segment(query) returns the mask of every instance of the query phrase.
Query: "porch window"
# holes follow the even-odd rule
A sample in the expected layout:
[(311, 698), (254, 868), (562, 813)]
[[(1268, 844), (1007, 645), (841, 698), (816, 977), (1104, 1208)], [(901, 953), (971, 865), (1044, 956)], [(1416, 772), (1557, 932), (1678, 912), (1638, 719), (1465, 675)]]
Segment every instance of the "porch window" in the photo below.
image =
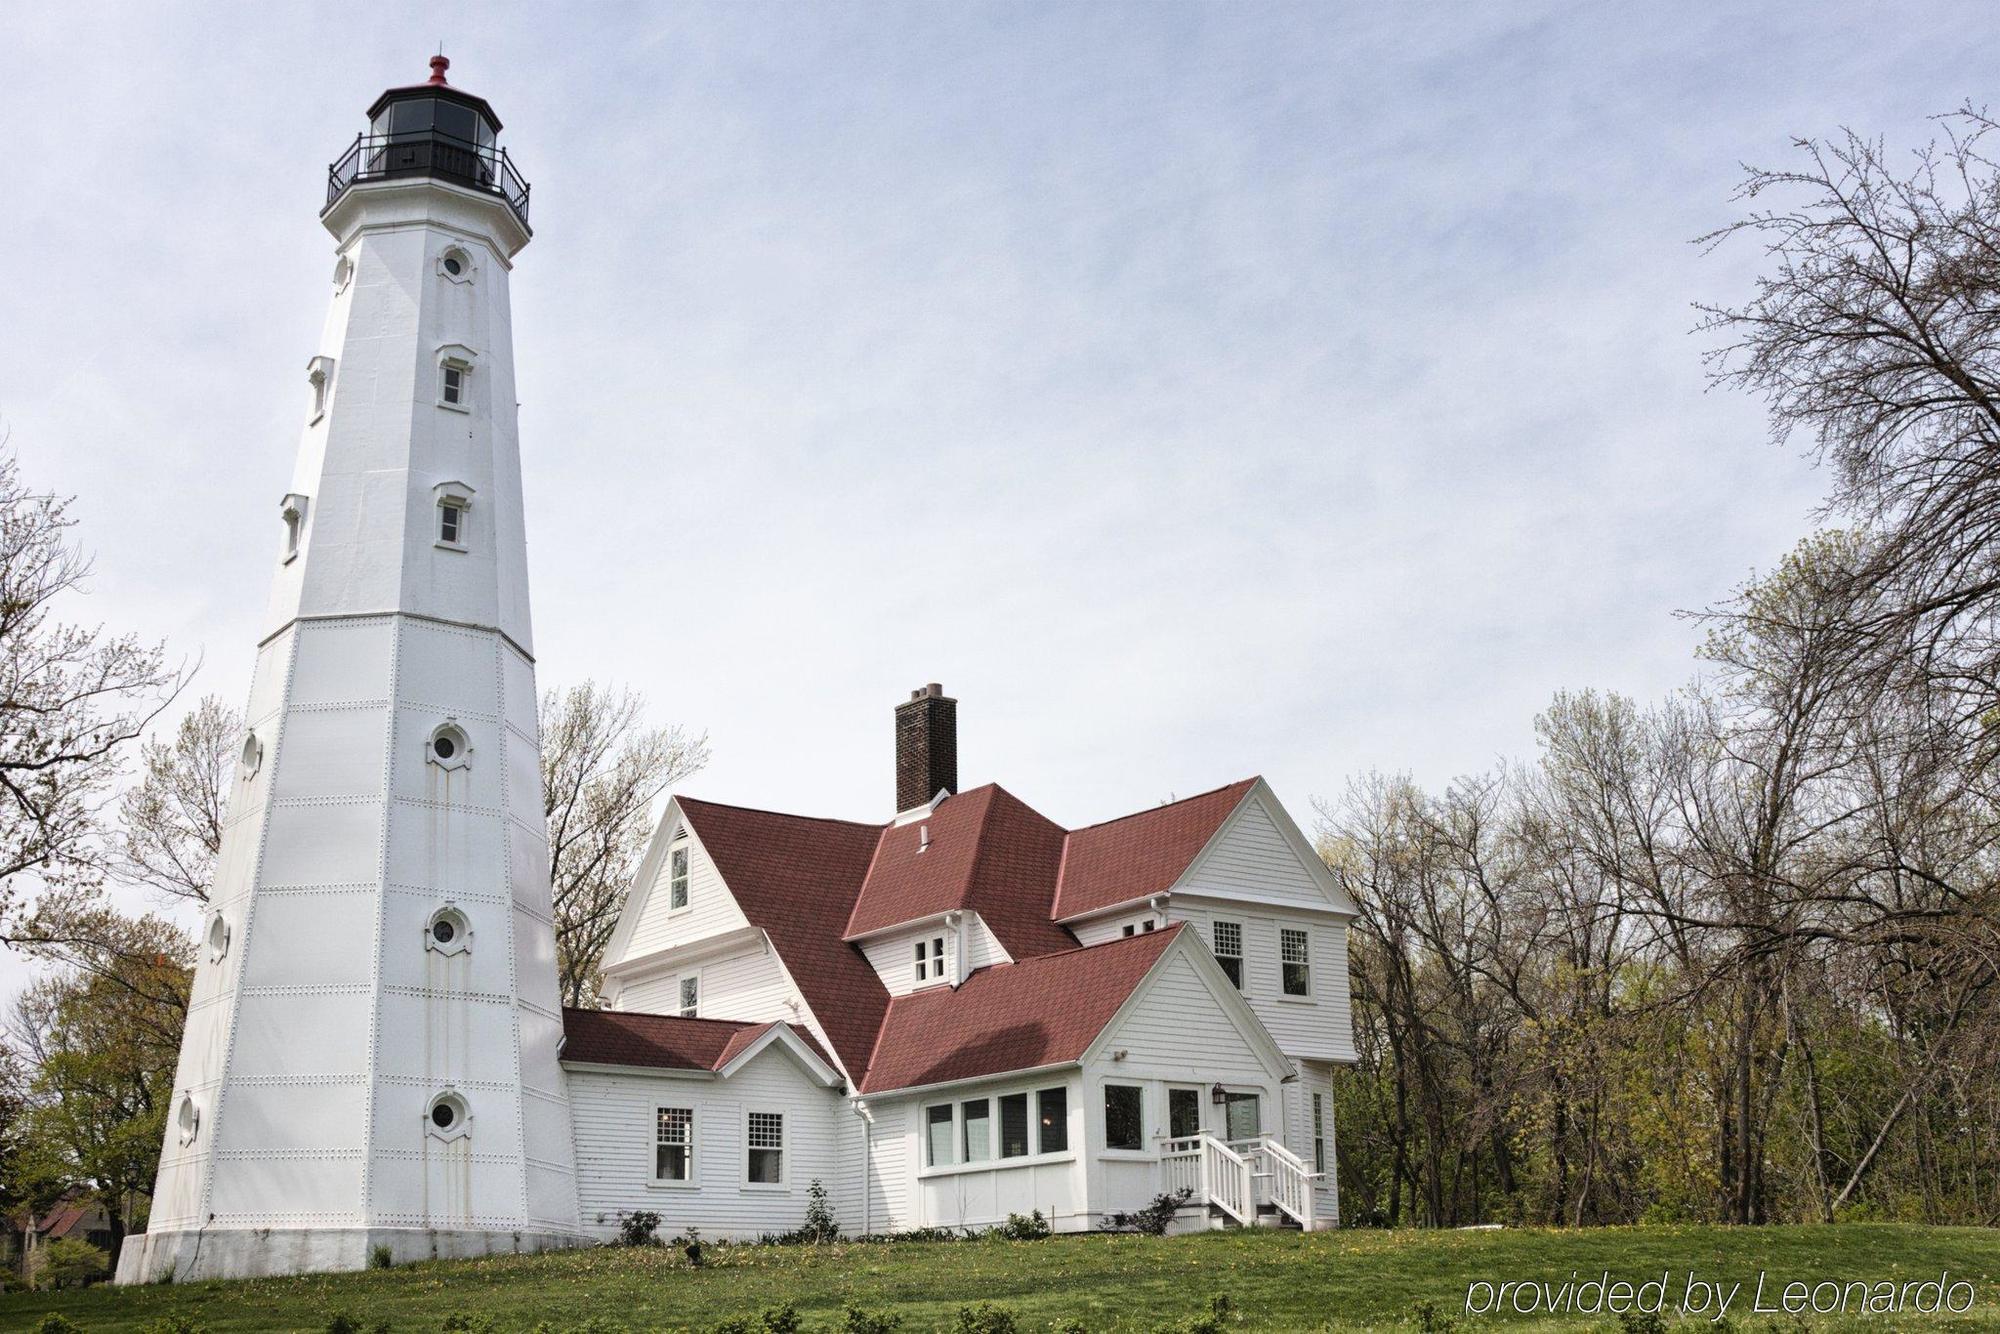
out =
[(1314, 1172), (1323, 1174), (1326, 1170), (1326, 1145), (1324, 1121), (1324, 1094), (1315, 1091), (1312, 1095), (1312, 1123)]
[(691, 1179), (692, 1139), (692, 1108), (661, 1107), (657, 1109), (655, 1179), (661, 1181), (685, 1182)]
[(683, 843), (670, 849), (670, 887), (669, 910), (685, 909), (689, 904), (689, 849), (687, 844)]
[(1028, 1119), (1028, 1095), (1023, 1092), (999, 1097), (1000, 1133), (1000, 1158), (1025, 1157), (1030, 1153)]
[(698, 1011), (699, 987), (698, 975), (681, 978), (679, 984), (679, 1017), (688, 1018), (696, 1018)]
[(1304, 929), (1280, 928), (1282, 983), (1283, 995), (1305, 997), (1311, 995), (1309, 937)]
[(1144, 1150), (1144, 1135), (1141, 1087), (1133, 1085), (1107, 1084), (1104, 1089), (1106, 1144), (1107, 1149), (1130, 1150)]
[(1201, 1111), (1202, 1091), (1196, 1088), (1176, 1087), (1168, 1090), (1169, 1116), (1169, 1137), (1175, 1139), (1191, 1138), (1201, 1133)]
[(933, 1167), (946, 1166), (954, 1163), (953, 1148), (954, 1108), (950, 1103), (930, 1106), (926, 1111), (927, 1165)]
[(1256, 1138), (1261, 1132), (1260, 1097), (1257, 1093), (1229, 1092), (1225, 1094), (1225, 1138), (1232, 1142)]
[(784, 1118), (782, 1113), (750, 1112), (747, 1116), (747, 1183), (755, 1185), (778, 1185), (784, 1183)]
[(1042, 1154), (1067, 1152), (1067, 1089), (1062, 1087), (1039, 1090), (1036, 1096), (1039, 1127), (1038, 1151)]
[(963, 1130), (963, 1162), (970, 1163), (985, 1161), (992, 1157), (991, 1145), (990, 1109), (988, 1099), (969, 1100), (962, 1104)]
[(1241, 922), (1216, 920), (1213, 925), (1213, 953), (1234, 987), (1240, 992), (1243, 988), (1243, 930)]

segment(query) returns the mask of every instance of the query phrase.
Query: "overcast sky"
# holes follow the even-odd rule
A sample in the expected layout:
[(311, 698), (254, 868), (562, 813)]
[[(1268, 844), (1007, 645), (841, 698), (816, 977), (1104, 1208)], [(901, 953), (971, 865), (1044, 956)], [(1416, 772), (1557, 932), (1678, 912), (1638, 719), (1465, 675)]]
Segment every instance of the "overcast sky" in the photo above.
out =
[(594, 677), (643, 689), (657, 717), (709, 730), (715, 761), (687, 790), (739, 804), (877, 820), (892, 806), (890, 708), (922, 681), (960, 697), (962, 782), (999, 781), (1061, 823), (1083, 824), (1262, 772), (1297, 814), (1371, 767), (1437, 782), (1533, 750), (1531, 719), (1557, 689), (1593, 686), (1656, 698), (1690, 677), (1695, 630), (1673, 613), (1717, 599), (1805, 532), (1823, 480), (1768, 440), (1755, 402), (1705, 390), (1691, 302), (1742, 296), (1759, 259), (1747, 247), (1705, 257), (1690, 239), (1731, 217), (1740, 161), (1782, 162), (1789, 137), (1852, 125), (1908, 146), (1930, 134), (1926, 118), (1992, 86), (1983, 6), (1815, 3), (1742, 5), (841, 4), (277, 6), (7, 5), (0, 22), (0, 416), (32, 482), (71, 493), (98, 571), (79, 614), (203, 659), (197, 689), (243, 702), (333, 256), (317, 217), (327, 171), (381, 88), (418, 81), (442, 37), (456, 83), (491, 99), (532, 188), (535, 232), (513, 282), (536, 633), (544, 686)]

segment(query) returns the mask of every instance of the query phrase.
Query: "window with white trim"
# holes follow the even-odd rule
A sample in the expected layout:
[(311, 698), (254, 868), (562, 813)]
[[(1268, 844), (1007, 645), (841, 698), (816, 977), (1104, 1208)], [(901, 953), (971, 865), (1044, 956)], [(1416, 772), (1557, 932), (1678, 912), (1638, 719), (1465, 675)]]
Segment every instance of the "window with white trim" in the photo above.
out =
[(956, 1161), (954, 1152), (955, 1132), (955, 1110), (951, 1103), (931, 1105), (926, 1110), (926, 1165), (933, 1167), (948, 1166)]
[(927, 980), (941, 980), (945, 978), (945, 937), (939, 936), (926, 940), (920, 940), (915, 943), (915, 981), (922, 982)]
[(1307, 930), (1292, 928), (1280, 928), (1281, 983), (1283, 995), (1302, 997), (1311, 996), (1310, 956), (1309, 937)]
[(448, 546), (463, 547), (466, 507), (456, 501), (447, 499), (439, 504), (439, 525), (438, 542)]
[(669, 910), (686, 909), (689, 905), (689, 846), (684, 841), (670, 849), (669, 885), (670, 891)]
[(1311, 1094), (1314, 1172), (1323, 1174), (1326, 1170), (1326, 1145), (1324, 1111), (1324, 1094), (1316, 1091)]
[(1239, 922), (1218, 919), (1213, 924), (1213, 953), (1230, 981), (1240, 992), (1243, 988), (1243, 927)]
[(285, 547), (283, 561), (288, 563), (297, 557), (302, 542), (303, 528), (308, 502), (308, 497), (295, 493), (288, 493), (281, 500), (281, 515), (286, 527)]
[(1045, 1154), (1066, 1152), (1068, 1147), (1067, 1087), (1058, 1086), (1037, 1091), (1038, 1153)]
[(1105, 1084), (1104, 1101), (1106, 1134), (1105, 1145), (1106, 1149), (1139, 1151), (1144, 1149), (1143, 1090), (1139, 1085)]
[(784, 1117), (782, 1113), (762, 1112), (749, 1112), (747, 1116), (746, 1137), (747, 1149), (746, 1182), (755, 1185), (779, 1185), (785, 1182), (784, 1152)]
[(448, 360), (440, 364), (439, 402), (441, 406), (466, 410), (468, 398), (470, 367), (460, 362)]
[(679, 984), (679, 1017), (688, 1018), (697, 1018), (699, 995), (699, 983), (698, 974), (681, 977)]
[(656, 1113), (655, 1180), (665, 1182), (687, 1182), (693, 1180), (692, 1161), (694, 1146), (692, 1109), (684, 1107), (658, 1107)]
[(992, 1157), (990, 1103), (984, 1098), (962, 1102), (962, 1162), (971, 1163), (986, 1161)]
[(1028, 1103), (1027, 1092), (999, 1096), (999, 1158), (1025, 1157), (1030, 1154)]

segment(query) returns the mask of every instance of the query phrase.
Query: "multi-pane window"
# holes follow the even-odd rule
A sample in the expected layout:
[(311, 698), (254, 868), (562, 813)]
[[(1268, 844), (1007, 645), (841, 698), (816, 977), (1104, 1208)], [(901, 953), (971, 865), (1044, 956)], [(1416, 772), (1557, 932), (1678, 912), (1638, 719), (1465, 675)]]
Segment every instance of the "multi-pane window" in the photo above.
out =
[(466, 368), (448, 363), (442, 367), (440, 396), (442, 403), (453, 406), (464, 406), (467, 374)]
[(784, 1180), (784, 1118), (782, 1113), (750, 1112), (747, 1119), (747, 1181), (751, 1184), (782, 1184)]
[(999, 1097), (1000, 1158), (1025, 1157), (1031, 1152), (1029, 1138), (1028, 1095), (1024, 1092)]
[(1241, 923), (1227, 920), (1216, 920), (1213, 925), (1213, 952), (1226, 975), (1239, 992), (1243, 989), (1243, 929)]
[(1040, 1090), (1036, 1095), (1039, 1126), (1038, 1150), (1042, 1155), (1067, 1151), (1067, 1129), (1068, 1121), (1066, 1088), (1057, 1087)]
[(683, 1182), (691, 1179), (693, 1140), (693, 1113), (691, 1108), (663, 1107), (657, 1109), (655, 1178), (659, 1180)]
[(689, 848), (685, 842), (670, 849), (669, 886), (670, 890), (669, 909), (682, 909), (689, 905)]
[(1280, 928), (1280, 950), (1283, 994), (1290, 996), (1307, 996), (1311, 995), (1309, 936), (1304, 929)]
[(684, 1018), (693, 1018), (697, 1016), (699, 997), (699, 977), (691, 975), (681, 978), (679, 984), (679, 1000), (678, 1015)]
[(915, 977), (917, 981), (940, 980), (946, 976), (945, 965), (945, 939), (941, 936), (915, 942)]
[(953, 1152), (954, 1128), (954, 1107), (949, 1103), (930, 1106), (926, 1112), (927, 1165), (933, 1167), (949, 1165), (955, 1161)]
[(984, 1099), (966, 1101), (961, 1105), (962, 1121), (962, 1161), (968, 1163), (985, 1161), (991, 1157), (991, 1131), (989, 1102)]
[(458, 545), (462, 544), (464, 531), (464, 509), (462, 505), (447, 501), (439, 505), (439, 540), (447, 544)]
[(1176, 1139), (1191, 1138), (1201, 1133), (1201, 1090), (1195, 1088), (1177, 1087), (1168, 1089), (1169, 1137)]
[(1312, 1095), (1312, 1119), (1314, 1172), (1323, 1174), (1326, 1170), (1326, 1144), (1324, 1118), (1324, 1094), (1315, 1091)]
[(1106, 1136), (1106, 1148), (1111, 1149), (1140, 1150), (1144, 1148), (1142, 1089), (1134, 1085), (1107, 1084), (1104, 1089)]

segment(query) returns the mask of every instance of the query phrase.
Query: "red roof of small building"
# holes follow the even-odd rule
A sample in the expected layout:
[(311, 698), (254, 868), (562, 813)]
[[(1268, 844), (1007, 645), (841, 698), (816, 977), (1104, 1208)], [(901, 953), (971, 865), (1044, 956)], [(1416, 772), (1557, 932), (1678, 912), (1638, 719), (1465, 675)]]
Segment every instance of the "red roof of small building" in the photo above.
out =
[(1159, 807), (1072, 832), (1068, 837), (1052, 914), (1059, 921), (1170, 890), (1257, 781), (1249, 779)]
[(1183, 928), (1178, 924), (1153, 932), (978, 970), (956, 989), (934, 988), (893, 999), (860, 1091), (875, 1093), (1074, 1062), (1080, 1058)]
[(841, 938), (881, 834), (881, 826), (781, 814), (680, 797), (680, 808), (749, 923), (765, 931), (850, 1077), (859, 1079), (888, 1003), (888, 992), (863, 954)]
[(566, 1007), (563, 1012), (565, 1042), (561, 1059), (581, 1063), (669, 1069), (718, 1070), (775, 1027), (787, 1027), (804, 1040), (819, 1058), (828, 1059), (818, 1041), (800, 1026), (701, 1019), (627, 1011), (586, 1010)]

